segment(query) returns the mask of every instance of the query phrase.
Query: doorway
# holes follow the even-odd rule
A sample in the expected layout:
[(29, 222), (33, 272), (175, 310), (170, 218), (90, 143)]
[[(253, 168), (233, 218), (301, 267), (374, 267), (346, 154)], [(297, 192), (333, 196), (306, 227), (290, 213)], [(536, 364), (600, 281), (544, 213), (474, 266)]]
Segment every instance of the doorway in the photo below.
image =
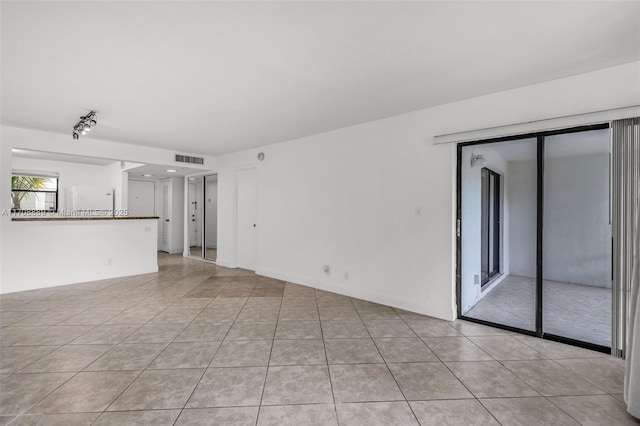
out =
[(155, 194), (156, 190), (154, 181), (146, 181), (129, 179), (128, 184), (128, 210), (129, 216), (134, 216), (142, 217), (155, 215), (156, 203)]
[(237, 262), (239, 267), (250, 270), (255, 271), (257, 262), (258, 238), (257, 226), (258, 208), (257, 187), (256, 168), (238, 170), (237, 179), (237, 191), (238, 195), (237, 204), (237, 239), (238, 243), (237, 254)]
[(609, 125), (600, 125), (458, 144), (458, 232), (457, 269), (459, 317), (520, 332), (574, 344), (606, 352), (610, 351), (612, 330), (612, 242), (610, 190), (611, 178), (611, 137)]

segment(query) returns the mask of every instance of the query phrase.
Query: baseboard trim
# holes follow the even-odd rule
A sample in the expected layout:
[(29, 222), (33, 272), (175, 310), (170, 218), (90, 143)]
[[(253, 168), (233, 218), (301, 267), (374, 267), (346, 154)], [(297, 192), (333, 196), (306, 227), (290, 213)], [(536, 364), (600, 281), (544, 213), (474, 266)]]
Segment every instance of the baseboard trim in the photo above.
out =
[(228, 268), (237, 268), (237, 265), (234, 264), (223, 259), (218, 258), (215, 262), (217, 265)]
[(261, 268), (257, 268), (256, 274), (314, 288), (347, 296), (400, 309), (449, 321), (455, 319), (455, 312), (451, 310), (451, 316), (447, 318), (435, 315), (431, 312), (426, 312), (423, 306), (402, 299), (398, 299), (378, 292), (364, 290), (366, 289), (341, 286), (328, 281), (321, 281), (316, 279), (284, 273), (277, 271)]

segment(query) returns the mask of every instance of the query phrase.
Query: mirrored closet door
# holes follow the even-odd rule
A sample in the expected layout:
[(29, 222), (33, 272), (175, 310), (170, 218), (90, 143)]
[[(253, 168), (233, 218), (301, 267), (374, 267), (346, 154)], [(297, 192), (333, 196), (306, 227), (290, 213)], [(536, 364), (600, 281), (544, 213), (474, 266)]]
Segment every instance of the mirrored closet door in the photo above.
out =
[(190, 177), (188, 179), (188, 216), (189, 224), (188, 229), (189, 251), (190, 256), (212, 261), (216, 261), (217, 257), (217, 227), (218, 205), (218, 176), (214, 174), (213, 175)]

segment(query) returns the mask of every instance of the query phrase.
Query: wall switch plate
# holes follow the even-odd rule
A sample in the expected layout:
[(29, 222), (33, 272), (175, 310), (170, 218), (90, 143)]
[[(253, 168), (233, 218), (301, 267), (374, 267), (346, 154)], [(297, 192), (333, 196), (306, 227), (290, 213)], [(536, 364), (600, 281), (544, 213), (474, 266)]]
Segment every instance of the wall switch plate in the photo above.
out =
[(479, 285), (480, 283), (480, 275), (476, 274), (474, 276), (474, 283), (475, 285)]
[(329, 274), (330, 272), (330, 266), (328, 265), (324, 265), (323, 268), (323, 270), (325, 274)]

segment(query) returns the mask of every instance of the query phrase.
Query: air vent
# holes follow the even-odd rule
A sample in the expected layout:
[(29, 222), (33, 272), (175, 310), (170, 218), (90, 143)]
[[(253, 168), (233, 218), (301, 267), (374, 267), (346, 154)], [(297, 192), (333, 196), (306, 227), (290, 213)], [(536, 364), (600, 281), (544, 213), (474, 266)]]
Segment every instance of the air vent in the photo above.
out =
[(178, 162), (203, 165), (204, 163), (204, 158), (177, 154), (175, 156), (175, 161)]

